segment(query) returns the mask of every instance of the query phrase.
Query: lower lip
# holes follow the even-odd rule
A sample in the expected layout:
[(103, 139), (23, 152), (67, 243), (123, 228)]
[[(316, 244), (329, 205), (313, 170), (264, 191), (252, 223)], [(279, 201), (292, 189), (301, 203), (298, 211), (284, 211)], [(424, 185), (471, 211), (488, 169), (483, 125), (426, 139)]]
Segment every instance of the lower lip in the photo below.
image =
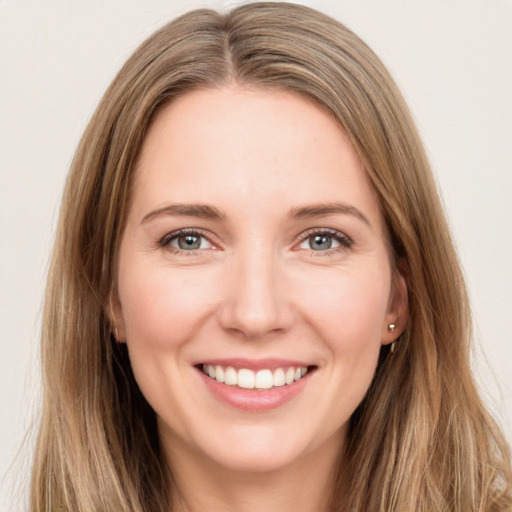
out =
[(207, 376), (200, 369), (198, 371), (207, 387), (217, 399), (230, 406), (244, 411), (259, 412), (276, 409), (291, 400), (303, 390), (309, 380), (310, 374), (307, 374), (299, 380), (291, 384), (275, 387), (268, 390), (243, 389), (236, 386), (232, 386), (221, 383)]

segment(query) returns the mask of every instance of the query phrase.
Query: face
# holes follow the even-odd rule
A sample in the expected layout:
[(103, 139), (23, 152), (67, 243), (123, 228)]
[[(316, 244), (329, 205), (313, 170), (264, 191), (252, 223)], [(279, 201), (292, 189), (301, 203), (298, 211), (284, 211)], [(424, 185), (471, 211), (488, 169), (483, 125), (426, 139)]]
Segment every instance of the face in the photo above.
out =
[[(132, 201), (120, 250), (115, 318), (120, 340), (127, 343), (134, 374), (143, 393), (156, 413), (163, 447), (170, 458), (185, 455), (199, 462), (240, 470), (274, 470), (309, 460), (317, 461), (341, 448), (350, 416), (362, 400), (373, 378), (381, 345), (396, 339), (404, 322), (404, 283), (392, 270), (381, 211), (361, 164), (344, 132), (327, 113), (306, 100), (289, 93), (232, 87), (187, 93), (162, 110), (150, 128), (142, 148), (135, 176)], [(392, 334), (387, 327), (392, 323), (398, 326)]]

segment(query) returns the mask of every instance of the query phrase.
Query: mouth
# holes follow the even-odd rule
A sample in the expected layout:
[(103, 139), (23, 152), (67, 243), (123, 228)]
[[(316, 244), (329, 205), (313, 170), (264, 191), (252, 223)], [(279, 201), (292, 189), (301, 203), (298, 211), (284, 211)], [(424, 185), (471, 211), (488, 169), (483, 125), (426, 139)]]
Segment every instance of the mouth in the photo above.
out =
[(269, 411), (279, 408), (303, 393), (313, 375), (319, 368), (315, 365), (308, 365), (298, 361), (289, 361), (274, 359), (257, 360), (237, 359), (215, 360), (204, 361), (194, 365), (205, 386), (218, 401), (232, 408), (252, 413)]
[(275, 368), (264, 368), (256, 370), (252, 370), (247, 368), (237, 368), (232, 366), (217, 364), (208, 364), (204, 363), (197, 366), (205, 375), (216, 382), (246, 390), (252, 390), (265, 391), (290, 385), (302, 379), (316, 369), (315, 365), (305, 366), (283, 366)]

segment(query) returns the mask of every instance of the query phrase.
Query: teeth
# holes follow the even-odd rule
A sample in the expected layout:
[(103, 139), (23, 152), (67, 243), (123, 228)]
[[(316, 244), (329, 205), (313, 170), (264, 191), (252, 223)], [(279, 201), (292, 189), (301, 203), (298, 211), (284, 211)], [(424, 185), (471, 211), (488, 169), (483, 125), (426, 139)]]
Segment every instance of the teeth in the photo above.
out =
[(273, 386), (277, 386), (275, 387), (286, 385), (284, 369), (280, 368), (279, 368), (274, 371), (273, 378)]
[(253, 371), (246, 369), (240, 369), (238, 372), (238, 387), (246, 389), (254, 389), (255, 385), (255, 375)]
[(271, 370), (261, 370), (257, 372), (255, 380), (255, 387), (258, 389), (269, 389), (273, 387), (273, 376)]
[(225, 377), (225, 381), (224, 382), (229, 385), (237, 385), (238, 383), (237, 373), (235, 369), (231, 367), (226, 368), (226, 369), (224, 377)]
[(252, 389), (267, 390), (272, 388), (290, 384), (304, 377), (308, 372), (307, 367), (298, 367), (278, 368), (274, 370), (266, 369), (260, 370), (256, 372), (248, 369), (241, 369), (237, 370), (232, 367), (223, 367), (219, 365), (205, 365), (202, 366), (202, 371), (211, 378), (221, 383), (233, 386), (237, 386), (243, 389)]
[(217, 365), (216, 367), (215, 365), (215, 380), (216, 380), (221, 383), (223, 383), (225, 380), (225, 376), (223, 368), (221, 366)]

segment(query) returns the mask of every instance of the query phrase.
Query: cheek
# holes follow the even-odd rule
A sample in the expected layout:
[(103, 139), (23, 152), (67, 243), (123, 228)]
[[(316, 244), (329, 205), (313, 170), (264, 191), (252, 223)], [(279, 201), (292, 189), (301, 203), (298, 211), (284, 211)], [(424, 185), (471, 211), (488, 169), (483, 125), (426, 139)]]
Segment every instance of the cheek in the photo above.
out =
[(377, 365), (381, 346), (382, 328), (387, 309), (390, 283), (386, 273), (353, 273), (337, 273), (324, 281), (317, 280), (307, 296), (303, 311), (307, 311), (309, 326), (315, 330), (316, 337), (321, 340), (326, 350), (326, 362), (325, 371), (332, 386), (327, 386), (317, 405), (319, 410), (331, 411), (325, 416), (329, 419), (324, 426), (334, 432), (341, 424), (345, 424), (364, 398), (373, 379)]
[(307, 284), (308, 293), (300, 293), (304, 300), (302, 309), (312, 322), (322, 331), (324, 339), (328, 339), (332, 349), (363, 349), (368, 343), (380, 346), (383, 324), (388, 306), (390, 287), (390, 273), (386, 271), (378, 271), (354, 269), (347, 269), (339, 271), (333, 271), (321, 276), (317, 275), (314, 281)]
[[(187, 417), (187, 406), (179, 396), (187, 387), (190, 357), (187, 351), (212, 310), (214, 298), (211, 275), (209, 281), (201, 271), (186, 269), (170, 269), (169, 265), (126, 256), (124, 261), (120, 260), (119, 281), (118, 285), (127, 344), (132, 368), (136, 380), (144, 396), (158, 415), (163, 417), (185, 436), (188, 429), (183, 419)], [(169, 411), (173, 411), (173, 417), (169, 417)]]
[[(200, 326), (202, 318), (207, 315), (213, 305), (211, 279), (207, 279), (199, 272), (170, 271), (168, 267), (148, 264), (143, 262), (139, 265), (130, 264), (130, 272), (120, 277), (119, 290), (127, 339), (130, 344), (143, 344), (147, 350), (156, 349), (161, 350), (174, 349), (192, 336), (196, 328)], [(120, 276), (123, 275), (121, 266)]]

